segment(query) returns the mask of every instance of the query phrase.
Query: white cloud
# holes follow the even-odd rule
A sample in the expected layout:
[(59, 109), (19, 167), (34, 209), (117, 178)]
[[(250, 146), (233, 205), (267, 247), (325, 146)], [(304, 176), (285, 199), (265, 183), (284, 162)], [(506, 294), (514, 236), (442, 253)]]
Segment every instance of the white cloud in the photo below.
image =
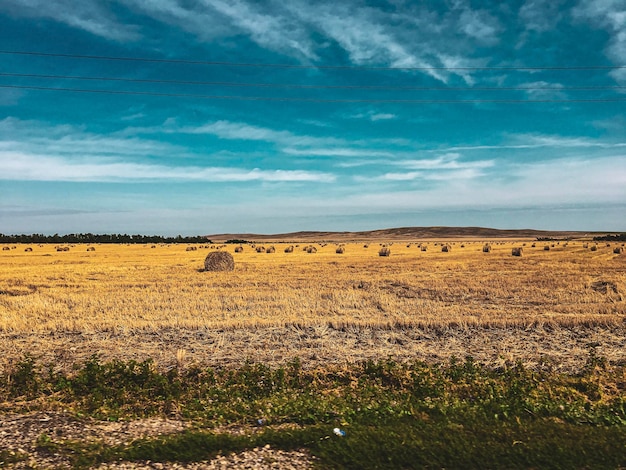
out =
[(59, 155), (102, 156), (106, 155), (136, 157), (144, 157), (148, 155), (175, 155), (184, 156), (188, 153), (181, 147), (153, 140), (113, 135), (103, 135), (87, 132), (83, 126), (59, 125), (52, 125), (36, 120), (22, 120), (9, 117), (0, 121), (0, 148), (7, 150), (20, 151), (53, 155)]
[(626, 142), (614, 142), (594, 140), (582, 137), (567, 137), (555, 135), (534, 134), (529, 133), (525, 134), (506, 134), (507, 142), (503, 144), (493, 145), (476, 145), (454, 146), (430, 151), (445, 151), (449, 152), (464, 151), (497, 150), (518, 150), (544, 148), (594, 148), (609, 149), (626, 147)]
[(120, 23), (106, 7), (106, 3), (95, 0), (82, 0), (78, 2), (71, 0), (4, 0), (0, 4), (0, 11), (7, 11), (15, 15), (21, 16), (51, 19), (104, 38), (121, 42), (138, 40), (140, 36), (137, 26)]
[(373, 122), (384, 120), (390, 120), (398, 118), (395, 114), (389, 113), (382, 113), (373, 111), (369, 111), (348, 116), (348, 117), (352, 118), (361, 119), (365, 119), (369, 120)]
[(494, 166), (494, 160), (463, 161), (458, 159), (462, 156), (457, 153), (448, 153), (434, 159), (404, 160), (390, 162), (391, 164), (413, 170), (450, 170), (473, 169), (480, 169), (489, 168)]
[(397, 116), (393, 114), (389, 113), (379, 113), (375, 114), (371, 114), (370, 119), (373, 121), (388, 120), (395, 119)]
[[(466, 173), (431, 175), (431, 181), (440, 178), (439, 184), (429, 185), (421, 189), (393, 191), (376, 191), (376, 186), (370, 185), (367, 193), (356, 193), (341, 200), (340, 205), (356, 213), (360, 211), (374, 212), (392, 207), (396, 210), (415, 210), (445, 208), (494, 208), (503, 207), (512, 208), (528, 206), (539, 207), (563, 204), (586, 204), (611, 203), (622, 204), (626, 199), (626, 154), (618, 154), (610, 156), (597, 158), (580, 157), (514, 165), (508, 167), (506, 176), (483, 178), (476, 178), (471, 171)], [(419, 171), (410, 176), (420, 177)], [(377, 181), (384, 180), (378, 176)]]
[(304, 156), (316, 156), (339, 157), (392, 157), (396, 155), (394, 152), (386, 151), (382, 150), (368, 149), (332, 147), (328, 148), (307, 148), (303, 149), (291, 148), (282, 148), (282, 152), (289, 155)]
[(549, 31), (554, 28), (557, 23), (562, 19), (562, 5), (565, 0), (526, 0), (519, 11), (519, 16), (527, 30), (541, 32)]
[(343, 145), (347, 144), (345, 140), (332, 137), (320, 137), (295, 134), (289, 131), (279, 130), (253, 125), (247, 123), (224, 120), (219, 120), (196, 126), (181, 126), (173, 119), (168, 119), (162, 125), (153, 127), (129, 127), (117, 133), (123, 136), (128, 136), (146, 134), (158, 134), (165, 133), (178, 134), (212, 135), (224, 140), (241, 140), (266, 142), (282, 146)]
[(536, 81), (534, 82), (526, 82), (519, 85), (520, 88), (528, 88), (525, 91), (529, 98), (533, 100), (548, 100), (555, 99), (562, 100), (567, 98), (567, 95), (562, 91), (563, 85), (559, 83), (542, 81)]
[[(447, 153), (436, 158), (428, 159), (379, 160), (366, 162), (370, 165), (377, 165), (377, 168), (400, 167), (408, 171), (400, 172), (396, 171), (386, 172), (374, 177), (355, 175), (355, 181), (414, 181), (418, 180), (433, 181), (467, 180), (481, 177), (485, 175), (484, 170), (495, 165), (494, 160), (484, 160), (464, 161), (459, 153)], [(362, 166), (366, 163), (362, 162), (357, 166)]]
[[(593, 1), (581, 0), (577, 6), (572, 10), (573, 17), (578, 20), (588, 22), (604, 29), (609, 33), (609, 39), (605, 52), (608, 58), (616, 65), (622, 65), (626, 64), (626, 3), (622, 0), (599, 0)], [(615, 80), (621, 83), (626, 83), (626, 68), (612, 70), (610, 74)]]
[(317, 59), (316, 55), (312, 49), (312, 44), (302, 27), (294, 23), (292, 18), (272, 12), (263, 13), (258, 10), (255, 3), (250, 4), (242, 1), (232, 0), (228, 1), (220, 0), (203, 0), (217, 11), (230, 19), (233, 24), (250, 35), (251, 39), (261, 46), (272, 50), (294, 52), (303, 56), (308, 59)]
[(270, 170), (216, 167), (180, 166), (171, 166), (140, 163), (131, 163), (118, 160), (91, 158), (70, 158), (14, 152), (0, 151), (3, 171), (0, 175), (0, 179), (18, 181), (55, 181), (78, 182), (117, 182), (170, 181), (223, 182), (308, 182), (329, 183), (335, 181), (335, 176), (329, 173), (276, 169)]
[(403, 173), (387, 173), (378, 178), (373, 178), (373, 180), (377, 180), (400, 181), (410, 181), (422, 178), (425, 176), (422, 172), (405, 172)]
[(484, 10), (472, 10), (467, 8), (462, 11), (459, 22), (460, 22), (462, 31), (471, 37), (477, 39), (479, 43), (486, 45), (494, 45), (499, 41), (498, 34), (501, 28), (497, 19)]

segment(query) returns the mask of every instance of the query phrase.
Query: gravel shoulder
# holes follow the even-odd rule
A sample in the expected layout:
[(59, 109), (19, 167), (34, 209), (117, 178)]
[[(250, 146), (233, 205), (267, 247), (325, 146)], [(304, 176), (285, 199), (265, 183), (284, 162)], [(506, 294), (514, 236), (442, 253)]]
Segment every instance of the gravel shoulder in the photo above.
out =
[[(160, 436), (181, 432), (190, 427), (189, 423), (180, 420), (160, 418), (143, 419), (126, 422), (103, 422), (87, 418), (78, 418), (63, 412), (43, 412), (40, 411), (22, 414), (0, 414), (0, 451), (6, 454), (23, 456), (24, 460), (14, 463), (3, 463), (0, 457), (0, 467), (15, 469), (46, 469), (69, 468), (70, 462), (65, 456), (43, 449), (37, 444), (44, 436), (52, 442), (72, 441), (89, 442), (101, 442), (110, 446), (129, 443), (136, 439)], [(95, 468), (104, 469), (293, 469), (312, 468), (313, 457), (304, 451), (285, 451), (265, 446), (238, 453), (219, 456), (212, 460), (185, 464), (179, 463), (139, 462), (119, 462), (103, 464)], [(220, 432), (242, 433), (255, 431), (239, 427), (219, 429)]]

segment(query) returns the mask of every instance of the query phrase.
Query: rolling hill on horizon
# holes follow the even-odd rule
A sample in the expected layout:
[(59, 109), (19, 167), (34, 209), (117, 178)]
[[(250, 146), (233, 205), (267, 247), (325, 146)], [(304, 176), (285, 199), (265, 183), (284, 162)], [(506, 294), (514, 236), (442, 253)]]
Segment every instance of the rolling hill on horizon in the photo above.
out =
[(498, 229), (482, 227), (458, 227), (435, 226), (431, 227), (408, 227), (390, 228), (365, 231), (342, 231), (338, 232), (326, 231), (302, 231), (276, 234), (232, 233), (206, 235), (210, 240), (299, 240), (342, 240), (391, 239), (419, 239), (442, 238), (467, 238), (486, 239), (497, 238), (501, 239), (508, 238), (579, 238), (605, 232), (559, 231), (553, 231), (529, 229)]

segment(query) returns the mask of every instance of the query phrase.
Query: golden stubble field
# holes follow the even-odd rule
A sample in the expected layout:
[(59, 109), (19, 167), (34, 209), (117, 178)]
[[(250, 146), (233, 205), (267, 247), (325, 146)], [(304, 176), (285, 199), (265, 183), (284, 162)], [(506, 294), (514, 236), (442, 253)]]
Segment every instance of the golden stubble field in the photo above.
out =
[[(623, 356), (626, 309), (626, 254), (614, 254), (614, 247), (601, 242), (593, 252), (580, 241), (565, 243), (522, 241), (494, 242), (490, 253), (483, 253), (483, 241), (459, 240), (448, 241), (451, 251), (442, 253), (441, 242), (393, 242), (389, 258), (377, 255), (383, 241), (345, 243), (345, 253), (336, 254), (337, 245), (314, 243), (316, 254), (303, 251), (310, 243), (262, 243), (276, 248), (275, 253), (257, 252), (246, 244), (242, 253), (234, 253), (235, 245), (203, 247), (187, 252), (187, 245), (90, 245), (69, 246), (69, 251), (57, 251), (54, 245), (6, 245), (10, 249), (0, 251), (0, 351), (5, 359), (25, 353), (63, 363), (95, 352), (105, 356), (139, 357), (154, 356), (165, 362), (175, 359), (177, 350), (186, 349), (188, 357), (205, 362), (237, 362), (246, 358), (281, 361), (295, 355), (319, 361), (398, 355), (437, 359), (447, 355), (486, 354), (492, 360), (548, 356), (558, 347), (562, 358), (595, 343), (606, 347), (608, 356)], [(236, 265), (233, 272), (202, 272), (204, 257), (216, 248), (232, 252)], [(524, 246), (523, 257), (511, 256), (512, 247)], [(283, 251), (293, 244), (293, 254)]]

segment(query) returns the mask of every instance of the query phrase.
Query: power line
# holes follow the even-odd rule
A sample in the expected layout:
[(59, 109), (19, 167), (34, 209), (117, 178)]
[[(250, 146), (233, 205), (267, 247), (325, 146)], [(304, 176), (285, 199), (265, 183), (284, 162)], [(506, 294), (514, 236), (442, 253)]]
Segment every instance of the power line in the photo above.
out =
[(626, 102), (626, 98), (586, 99), (531, 99), (527, 100), (515, 99), (492, 99), (442, 100), (438, 99), (430, 100), (396, 99), (328, 99), (293, 97), (272, 97), (225, 95), (213, 95), (169, 93), (115, 90), (82, 89), (74, 88), (47, 87), (12, 85), (0, 85), (0, 88), (15, 89), (26, 89), (33, 90), (101, 94), (170, 97), (178, 97), (204, 99), (221, 100), (266, 101), (301, 102), (332, 103), (385, 103), (408, 104), (438, 104), (489, 103), (502, 104), (525, 103), (587, 103)]
[(202, 85), (236, 87), (254, 87), (308, 89), (356, 89), (434, 91), (532, 91), (543, 90), (550, 91), (573, 90), (609, 90), (626, 89), (626, 86), (563, 86), (559, 87), (551, 86), (473, 87), (469, 86), (463, 87), (434, 87), (379, 85), (315, 85), (268, 83), (252, 83), (209, 81), (170, 80), (160, 79), (146, 79), (111, 77), (78, 76), (70, 75), (57, 75), (14, 73), (8, 73), (0, 72), (0, 76), (27, 78), (82, 80), (83, 81), (104, 81), (138, 83), (180, 84), (189, 85)]
[(371, 66), (345, 65), (314, 65), (270, 63), (245, 63), (225, 61), (208, 61), (184, 59), (170, 59), (139, 57), (128, 57), (51, 53), (31, 51), (22, 51), (0, 50), (0, 54), (79, 59), (117, 61), (168, 63), (220, 66), (281, 68), (294, 69), (329, 69), (352, 70), (414, 70), (419, 71), (440, 70), (485, 71), (493, 70), (502, 71), (510, 70), (521, 71), (535, 71), (539, 70), (554, 71), (603, 70), (626, 69), (626, 65), (596, 65), (574, 66), (484, 66), (462, 67), (429, 66), (411, 67)]

